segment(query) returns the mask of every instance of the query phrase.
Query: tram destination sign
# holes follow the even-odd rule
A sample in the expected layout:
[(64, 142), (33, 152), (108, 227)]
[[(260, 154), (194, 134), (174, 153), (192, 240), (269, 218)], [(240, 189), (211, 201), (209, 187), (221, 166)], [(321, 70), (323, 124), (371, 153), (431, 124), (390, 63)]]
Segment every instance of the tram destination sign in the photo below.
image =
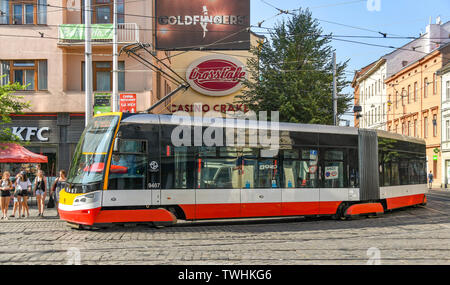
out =
[(250, 23), (250, 0), (217, 0), (213, 1), (207, 0), (156, 0), (156, 48), (160, 50), (190, 50), (194, 49), (211, 50), (250, 50), (250, 35), (249, 31)]

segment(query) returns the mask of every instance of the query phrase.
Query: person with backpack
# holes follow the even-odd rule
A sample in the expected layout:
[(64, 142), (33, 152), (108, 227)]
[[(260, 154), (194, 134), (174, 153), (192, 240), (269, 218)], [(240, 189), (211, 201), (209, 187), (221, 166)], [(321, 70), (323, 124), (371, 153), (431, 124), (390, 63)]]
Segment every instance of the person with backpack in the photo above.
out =
[(64, 187), (65, 182), (67, 178), (66, 179), (66, 174), (65, 170), (60, 170), (59, 173), (59, 178), (58, 176), (52, 186), (50, 194), (52, 196), (54, 193), (55, 195), (54, 199), (55, 201), (55, 207), (57, 211), (57, 214), (55, 215), (59, 216), (58, 208), (59, 202), (59, 194), (60, 192)]

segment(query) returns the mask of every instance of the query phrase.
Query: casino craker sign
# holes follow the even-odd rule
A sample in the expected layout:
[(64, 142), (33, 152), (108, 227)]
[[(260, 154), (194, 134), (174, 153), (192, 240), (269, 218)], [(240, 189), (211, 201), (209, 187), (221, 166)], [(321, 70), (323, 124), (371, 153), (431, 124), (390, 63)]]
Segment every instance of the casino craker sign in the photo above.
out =
[(212, 96), (226, 96), (234, 93), (238, 91), (242, 88), (242, 81), (247, 78), (247, 72), (244, 64), (235, 58), (229, 56), (215, 55), (203, 57), (193, 62), (188, 68), (186, 74), (186, 79), (194, 90), (202, 94)]

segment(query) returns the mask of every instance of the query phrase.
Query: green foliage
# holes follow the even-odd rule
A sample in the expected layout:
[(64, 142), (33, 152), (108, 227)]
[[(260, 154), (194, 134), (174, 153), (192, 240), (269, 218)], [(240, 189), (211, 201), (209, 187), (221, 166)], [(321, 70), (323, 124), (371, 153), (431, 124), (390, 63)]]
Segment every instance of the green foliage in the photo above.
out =
[(19, 114), (23, 113), (23, 110), (30, 107), (29, 102), (22, 102), (23, 97), (17, 96), (12, 93), (17, 92), (15, 91), (25, 90), (26, 87), (18, 83), (11, 84), (4, 85), (0, 85), (0, 114), (1, 118), (0, 123), (0, 143), (11, 142), (20, 143), (19, 138), (13, 134), (10, 128), (1, 127), (5, 124), (11, 123), (10, 114)]
[[(324, 36), (317, 20), (313, 18), (309, 10), (299, 10), (298, 14), (276, 25), (270, 35), (270, 40), (257, 47), (252, 47), (251, 52), (254, 56), (247, 63), (250, 75), (244, 83), (246, 89), (242, 95), (236, 96), (236, 101), (245, 104), (252, 110), (256, 112), (263, 111), (279, 111), (280, 121), (298, 123), (323, 124), (333, 124), (332, 81), (332, 57), (333, 51), (330, 45), (330, 36)], [(344, 72), (348, 62), (337, 63), (337, 87), (338, 95), (350, 82), (345, 77)], [(342, 115), (349, 107), (352, 98), (339, 96), (338, 103), (338, 114)]]

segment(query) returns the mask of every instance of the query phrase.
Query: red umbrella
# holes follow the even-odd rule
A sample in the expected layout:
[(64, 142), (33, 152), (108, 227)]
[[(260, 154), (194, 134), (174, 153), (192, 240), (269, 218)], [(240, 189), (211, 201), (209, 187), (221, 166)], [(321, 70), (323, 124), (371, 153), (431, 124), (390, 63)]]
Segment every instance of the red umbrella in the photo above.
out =
[(0, 163), (48, 163), (48, 158), (43, 155), (36, 154), (21, 146), (17, 144), (9, 143), (0, 143)]

